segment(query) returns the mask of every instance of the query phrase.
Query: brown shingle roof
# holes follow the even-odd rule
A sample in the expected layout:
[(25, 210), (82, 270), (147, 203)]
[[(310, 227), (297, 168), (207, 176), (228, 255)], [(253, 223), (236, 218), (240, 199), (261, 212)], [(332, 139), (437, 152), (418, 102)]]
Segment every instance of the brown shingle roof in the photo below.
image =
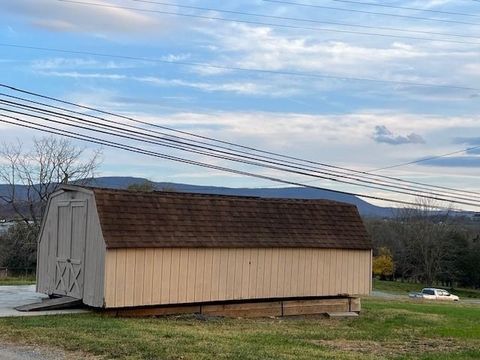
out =
[(370, 249), (372, 245), (355, 205), (323, 200), (308, 200), (274, 199), (183, 193), (163, 192), (146, 193), (94, 188), (94, 192), (103, 235), (108, 248), (169, 247), (293, 247)]

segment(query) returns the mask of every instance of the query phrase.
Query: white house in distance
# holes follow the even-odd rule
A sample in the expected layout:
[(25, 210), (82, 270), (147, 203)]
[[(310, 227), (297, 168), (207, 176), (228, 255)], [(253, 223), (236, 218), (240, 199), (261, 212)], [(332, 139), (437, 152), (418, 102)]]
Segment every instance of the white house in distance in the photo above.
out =
[(9, 221), (5, 219), (1, 220), (0, 218), (0, 235), (7, 233), (9, 228), (13, 226), (16, 222), (14, 221)]

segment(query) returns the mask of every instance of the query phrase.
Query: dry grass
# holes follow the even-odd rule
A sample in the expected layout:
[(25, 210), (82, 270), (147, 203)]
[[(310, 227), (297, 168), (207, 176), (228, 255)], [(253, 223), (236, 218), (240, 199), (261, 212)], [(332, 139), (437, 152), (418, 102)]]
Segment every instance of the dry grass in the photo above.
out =
[(25, 343), (59, 347), (68, 351), (78, 351), (113, 359), (298, 359), (423, 359), (480, 359), (480, 306), (456, 304), (435, 304), (400, 301), (366, 299), (364, 303), (364, 311), (358, 319), (327, 319), (322, 317), (266, 319), (228, 319), (187, 316), (140, 319), (126, 319), (106, 317), (100, 314), (83, 314), (64, 316), (13, 318), (0, 319), (0, 339)]

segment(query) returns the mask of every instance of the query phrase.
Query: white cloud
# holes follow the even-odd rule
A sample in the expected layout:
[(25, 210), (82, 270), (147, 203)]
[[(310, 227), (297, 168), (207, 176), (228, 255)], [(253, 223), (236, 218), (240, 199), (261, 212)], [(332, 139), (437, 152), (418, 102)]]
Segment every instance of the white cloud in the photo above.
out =
[(416, 132), (424, 134), (427, 138), (433, 128), (434, 132), (465, 128), (470, 132), (472, 128), (480, 129), (480, 119), (476, 117), (446, 117), (390, 112), (377, 112), (371, 111), (340, 115), (314, 115), (294, 113), (248, 112), (178, 113), (170, 115), (156, 116), (145, 114), (136, 114), (147, 121), (169, 126), (194, 129), (202, 129), (212, 133), (220, 131), (231, 139), (239, 138), (248, 139), (259, 139), (259, 143), (277, 143), (281, 146), (292, 146), (292, 144), (308, 144), (313, 147), (317, 146), (343, 146), (347, 144), (355, 146), (376, 146), (371, 137), (371, 133), (380, 122), (395, 133), (407, 133)]
[(126, 75), (117, 74), (99, 73), (84, 73), (73, 71), (67, 72), (51, 71), (46, 72), (37, 72), (40, 74), (51, 76), (63, 77), (70, 78), (79, 79), (83, 78), (94, 79), (98, 79), (119, 80), (123, 80), (128, 79)]
[[(156, 17), (138, 13), (130, 10), (110, 7), (88, 6), (58, 1), (42, 0), (16, 0), (14, 1), (3, 1), (0, 7), (4, 11), (25, 17), (34, 26), (52, 31), (65, 32), (78, 32), (101, 36), (118, 33), (126, 35), (138, 34), (163, 31), (173, 24), (167, 20), (160, 21)], [(96, 3), (106, 5), (112, 4), (111, 2), (103, 0), (97, 0)]]
[(161, 61), (178, 62), (185, 61), (191, 57), (191, 54), (186, 53), (184, 54), (168, 54), (160, 57)]
[(466, 79), (460, 71), (466, 62), (478, 60), (478, 52), (471, 47), (458, 44), (442, 44), (431, 42), (416, 42), (395, 40), (374, 42), (360, 38), (336, 40), (323, 39), (315, 34), (287, 34), (274, 28), (253, 26), (242, 24), (228, 24), (223, 26), (198, 28), (198, 31), (207, 35), (216, 46), (215, 57), (223, 59), (220, 65), (262, 69), (277, 71), (293, 71), (324, 74), (338, 76), (371, 78), (392, 81), (404, 81), (437, 84), (456, 84), (473, 87), (477, 84), (470, 79)]
[(469, 63), (464, 65), (463, 70), (464, 74), (469, 75), (475, 76), (476, 77), (480, 77), (480, 63), (476, 62), (478, 63)]
[(93, 72), (63, 71), (49, 71), (48, 64), (39, 66), (37, 73), (45, 76), (49, 76), (79, 79), (97, 79), (112, 80), (135, 81), (163, 87), (181, 87), (192, 88), (208, 92), (228, 92), (243, 95), (258, 95), (278, 97), (283, 97), (294, 94), (296, 90), (292, 88), (288, 89), (284, 89), (276, 86), (274, 82), (266, 83), (250, 81), (214, 81), (206, 82), (185, 80), (175, 78), (171, 79), (152, 76), (131, 76), (120, 74)]
[(72, 58), (54, 57), (56, 58), (41, 59), (32, 61), (31, 66), (32, 70), (37, 71), (42, 71), (71, 69), (77, 71), (81, 69), (100, 69), (104, 70), (121, 69), (136, 67), (138, 64), (134, 62), (101, 61), (99, 61), (92, 58)]

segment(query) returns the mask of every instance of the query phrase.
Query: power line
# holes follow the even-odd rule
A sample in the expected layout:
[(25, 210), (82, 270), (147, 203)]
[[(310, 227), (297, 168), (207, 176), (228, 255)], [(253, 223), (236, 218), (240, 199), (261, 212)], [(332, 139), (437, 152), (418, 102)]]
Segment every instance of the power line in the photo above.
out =
[[(353, 182), (341, 180), (334, 178), (311, 174), (304, 171), (294, 170), (288, 170), (277, 166), (267, 165), (252, 161), (218, 155), (206, 152), (198, 151), (177, 146), (169, 145), (147, 139), (144, 137), (138, 137), (135, 135), (131, 135), (123, 131), (118, 132), (118, 127), (115, 132), (97, 129), (81, 125), (74, 125), (61, 121), (36, 115), (31, 115), (26, 113), (0, 108), (0, 111), (5, 111), (19, 115), (27, 116), (52, 122), (58, 125), (64, 125), (71, 126), (78, 129), (88, 130), (122, 138), (160, 145), (175, 149), (182, 150), (225, 160), (233, 161), (249, 165), (253, 165), (275, 170), (286, 171), (298, 175), (315, 177), (324, 180), (328, 180), (350, 185), (356, 185), (381, 190), (404, 194), (405, 195), (416, 196), (416, 195), (434, 200), (455, 202), (453, 200), (422, 195), (408, 192), (391, 190), (376, 186), (368, 185), (358, 185)], [(474, 206), (475, 204), (467, 202), (462, 204)], [(101, 126), (95, 126), (93, 127), (102, 128)], [(74, 122), (72, 119), (68, 121)]]
[[(476, 204), (469, 202), (471, 199), (456, 197), (457, 199), (470, 200), (466, 201), (451, 200), (455, 197), (444, 198), (442, 194), (432, 193), (428, 193), (428, 195), (406, 191), (394, 190), (390, 188), (385, 188), (385, 184), (380, 184), (369, 181), (365, 181), (361, 184), (356, 183), (355, 181), (363, 181), (345, 176), (329, 177), (331, 176), (318, 175), (318, 171), (314, 174), (310, 173), (311, 169), (307, 169), (303, 167), (293, 166), (273, 161), (266, 161), (253, 157), (235, 157), (220, 155), (211, 152), (199, 151), (190, 147), (174, 146), (163, 143), (165, 142), (152, 141), (147, 134), (139, 133), (138, 131), (126, 130), (117, 126), (107, 125), (101, 124), (83, 119), (77, 118), (89, 125), (93, 124), (93, 128), (88, 126), (81, 125), (74, 125), (61, 121), (45, 117), (3, 108), (0, 108), (1, 111), (5, 111), (19, 115), (27, 116), (47, 121), (53, 122), (57, 124), (71, 126), (77, 129), (99, 132), (103, 134), (144, 142), (151, 144), (155, 144), (194, 153), (255, 166), (297, 174), (297, 175), (308, 176), (341, 183), (392, 192), (405, 195), (416, 196), (439, 201), (445, 201), (465, 205), (476, 206)], [(78, 124), (79, 122), (71, 119), (67, 116), (60, 116), (71, 122)], [(345, 178), (355, 180), (353, 182), (349, 180), (344, 180)], [(58, 113), (53, 116), (59, 116)], [(142, 135), (139, 138), (137, 134)], [(232, 156), (237, 154), (228, 154)], [(325, 174), (323, 171), (319, 173)], [(112, 133), (111, 129), (115, 130)]]
[[(349, 0), (331, 0), (331, 1), (350, 4), (363, 5), (378, 7), (406, 10), (425, 12), (435, 13), (449, 15), (456, 15), (472, 17), (480, 17), (480, 15), (457, 12), (439, 10), (431, 9), (423, 9), (419, 8), (409, 7), (390, 5), (379, 3), (365, 2)], [(134, 1), (141, 1), (139, 0), (131, 0)], [(474, 0), (472, 1), (478, 1)]]
[(409, 165), (423, 162), (437, 159), (450, 156), (453, 155), (466, 152), (473, 150), (480, 149), (480, 144), (479, 146), (475, 146), (443, 154), (420, 159), (406, 162), (400, 163), (393, 165), (383, 167), (370, 170), (368, 171), (370, 172), (374, 172), (389, 169), (405, 166)]
[(310, 78), (344, 80), (382, 84), (390, 84), (406, 86), (426, 87), (474, 91), (480, 91), (480, 88), (456, 85), (425, 83), (367, 78), (331, 75), (327, 74), (298, 72), (292, 71), (270, 70), (266, 69), (238, 67), (212, 64), (172, 60), (166, 60), (151, 58), (112, 54), (75, 50), (23, 45), (7, 43), (0, 43), (0, 47), (7, 47), (61, 53), (81, 55), (86, 55), (98, 57), (113, 58), (128, 60), (178, 65), (193, 67), (200, 67), (243, 72), (249, 72), (263, 74), (292, 76)]
[[(1, 122), (24, 127), (54, 134), (91, 142), (111, 147), (119, 148), (125, 150), (170, 160), (199, 166), (236, 174), (249, 176), (287, 184), (331, 192), (347, 195), (354, 196), (376, 200), (391, 202), (406, 205), (416, 206), (416, 203), (382, 197), (330, 189), (301, 183), (264, 175), (229, 168), (196, 161), (142, 149), (142, 148), (130, 146), (98, 138), (72, 132), (65, 130), (60, 131), (56, 128), (44, 125), (41, 125), (21, 119), (13, 117), (8, 115), (0, 114), (0, 117), (12, 119), (20, 122), (24, 124), (15, 123), (7, 120), (0, 119)], [(446, 207), (433, 205), (432, 208), (450, 210), (450, 208)], [(477, 206), (475, 203), (471, 206)]]
[[(3, 111), (8, 111), (18, 115), (22, 115), (53, 122), (62, 125), (72, 126), (86, 130), (101, 132), (101, 133), (140, 141), (194, 153), (246, 164), (270, 168), (276, 170), (284, 171), (301, 175), (314, 177), (327, 180), (358, 186), (365, 187), (413, 196), (417, 196), (440, 201), (454, 201), (453, 199), (470, 201), (473, 199), (456, 196), (448, 195), (448, 199), (444, 198), (445, 194), (422, 191), (422, 194), (416, 192), (412, 193), (413, 190), (408, 188), (383, 184), (378, 182), (369, 181), (349, 176), (335, 174), (330, 172), (320, 171), (314, 168), (306, 168), (303, 166), (293, 166), (282, 162), (274, 161), (270, 158), (267, 160), (252, 156), (239, 155), (234, 153), (222, 151), (218, 155), (218, 150), (206, 147), (199, 147), (202, 149), (197, 151), (198, 145), (191, 147), (189, 143), (175, 141), (175, 146), (156, 139), (164, 140), (164, 138), (131, 130), (124, 129), (118, 126), (101, 124), (96, 122), (77, 117), (74, 120), (69, 116), (28, 106), (23, 105), (27, 110), (39, 113), (56, 116), (77, 124), (80, 122), (81, 124), (85, 123), (97, 129), (92, 130), (92, 128), (81, 125), (73, 125), (64, 122), (22, 112), (0, 108)], [(6, 102), (6, 105), (17, 108), (22, 108), (22, 105)], [(474, 206), (474, 203), (454, 200), (460, 204)], [(314, 170), (315, 174), (307, 173)], [(109, 130), (116, 130), (113, 132)]]
[(131, 0), (129, 1), (151, 4), (197, 10), (219, 12), (219, 13), (258, 17), (271, 19), (313, 23), (342, 26), (363, 28), (379, 30), (396, 31), (400, 32), (424, 34), (441, 36), (480, 39), (480, 37), (476, 36), (465, 35), (459, 34), (441, 33), (429, 31), (413, 30), (403, 28), (383, 27), (358, 24), (353, 24), (319, 20), (291, 17), (270, 15), (229, 10), (215, 8), (195, 6), (168, 3), (159, 1), (137, 0)]
[(224, 22), (247, 23), (245, 24), (268, 26), (292, 29), (297, 29), (315, 31), (321, 31), (352, 34), (357, 35), (374, 36), (396, 38), (415, 40), (426, 41), (430, 42), (435, 41), (461, 44), (476, 45), (480, 45), (478, 42), (473, 42), (453, 40), (428, 38), (400, 35), (373, 33), (348, 30), (343, 30), (327, 28), (307, 27), (302, 26), (262, 22), (258, 21), (234, 19), (228, 19), (220, 17), (190, 14), (149, 9), (144, 9), (124, 6), (103, 4), (71, 0), (58, 0), (56, 1), (86, 6), (92, 6), (106, 8), (122, 9), (126, 10), (151, 13), (192, 18), (196, 18), (210, 20), (215, 20)]
[[(239, 150), (235, 150), (231, 148), (183, 138), (162, 132), (148, 130), (150, 133), (144, 133), (145, 129), (137, 126), (120, 124), (136, 130), (129, 130), (142, 136), (147, 136), (162, 141), (161, 145), (172, 147), (168, 144), (180, 144), (181, 146), (188, 146), (188, 149), (200, 148), (202, 151), (206, 150), (225, 155), (241, 156), (248, 159), (262, 161), (272, 164), (288, 166), (297, 169), (312, 171), (331, 176), (349, 179), (357, 182), (369, 184), (374, 184), (396, 189), (412, 191), (419, 191), (430, 195), (445, 196), (429, 188), (408, 185), (410, 187), (405, 187), (391, 181), (382, 179), (375, 175), (367, 177), (363, 175), (360, 176), (352, 170), (347, 173), (329, 169), (325, 171), (325, 167), (333, 168), (333, 166), (312, 167), (303, 163), (286, 160), (257, 154), (253, 155), (249, 152)], [(69, 115), (12, 101), (4, 100), (0, 100), (0, 102), (7, 106), (48, 115), (58, 116), (73, 122), (72, 118), (90, 124), (98, 125), (104, 128), (125, 131), (117, 122), (97, 116), (89, 115), (39, 102), (0, 93), (0, 96), (8, 97), (18, 99), (25, 102), (32, 103), (94, 118), (108, 123), (110, 125), (87, 120), (81, 117)], [(461, 200), (471, 200), (471, 195), (468, 199), (449, 192), (447, 196)], [(185, 151), (184, 147), (180, 149)], [(211, 152), (206, 155), (212, 155)]]
[[(293, 171), (293, 173), (295, 173), (308, 176), (313, 176), (312, 174), (303, 172)], [(259, 166), (259, 164), (257, 163), (247, 162), (243, 161), (239, 161), (237, 162), (241, 162), (246, 163), (251, 165), (255, 165)], [(437, 198), (437, 200), (444, 201), (452, 201), (451, 199)], [(227, 160), (238, 161), (235, 159), (223, 157), (220, 157)], [(284, 168), (272, 167), (276, 170), (280, 170), (285, 171), (285, 169)], [(140, 138), (142, 139), (135, 138), (134, 140), (143, 141), (145, 140), (145, 137)], [(295, 167), (298, 169), (310, 171), (312, 171), (312, 169), (308, 169)], [(277, 165), (286, 166), (285, 164), (280, 163), (276, 162), (278, 163), (274, 163), (273, 164)], [(338, 181), (338, 179), (333, 180), (335, 179), (328, 178), (327, 180), (331, 180), (341, 182), (343, 181)], [(474, 204), (470, 203), (466, 203), (466, 205), (476, 206)], [(186, 150), (190, 151), (191, 150), (191, 148), (186, 149), (184, 148), (180, 150)], [(258, 160), (258, 158), (254, 158), (250, 157), (248, 158), (251, 159)], [(408, 195), (418, 195), (420, 194), (416, 194), (408, 193)], [(377, 184), (383, 187), (386, 184)], [(102, 126), (107, 127), (107, 128), (109, 127), (102, 124)], [(129, 139), (132, 139), (131, 136), (128, 136)], [(213, 154), (209, 153), (205, 155), (211, 155)], [(361, 186), (362, 185), (356, 184), (353, 185)], [(116, 134), (111, 134), (109, 135), (113, 135), (117, 136)], [(199, 153), (196, 151), (191, 151), (192, 152)], [(387, 189), (381, 188), (381, 190), (385, 190)], [(375, 188), (378, 188), (378, 186), (373, 187)], [(353, 179), (356, 181), (359, 179)], [(365, 186), (367, 187), (371, 187), (373, 186)], [(44, 109), (40, 109), (43, 111), (44, 111)], [(59, 113), (55, 114), (53, 115), (59, 115), (57, 114)], [(400, 192), (396, 191), (398, 193), (402, 193)], [(69, 117), (65, 117), (63, 118), (67, 118)], [(429, 196), (425, 196), (423, 197), (427, 197)], [(470, 198), (467, 200), (471, 200)], [(263, 161), (262, 159), (259, 160)], [(272, 163), (271, 161), (270, 164), (272, 164)], [(38, 118), (38, 116), (35, 117)], [(70, 121), (72, 120), (70, 119), (69, 119)], [(64, 125), (66, 124), (64, 123), (63, 123)], [(271, 165), (270, 168), (272, 168)], [(372, 184), (372, 182), (369, 183)], [(70, 110), (65, 110), (68, 111)], [(62, 115), (64, 114), (59, 114)], [(186, 144), (189, 145), (191, 144)], [(173, 146), (168, 146), (171, 147)], [(208, 149), (211, 150), (213, 149)]]
[[(369, 195), (324, 188), (264, 175), (243, 171), (191, 160), (142, 149), (143, 148), (136, 147), (114, 142), (99, 138), (76, 133), (65, 130), (59, 131), (58, 129), (44, 125), (39, 125), (35, 123), (6, 115), (0, 114), (0, 117), (4, 117), (0, 121), (9, 124), (31, 129), (37, 130), (48, 133), (67, 137), (111, 147), (142, 154), (183, 163), (194, 165), (226, 172), (268, 180), (285, 184), (298, 186), (347, 195), (401, 204), (413, 206), (417, 206), (418, 204), (411, 202)], [(449, 210), (451, 208), (433, 205), (432, 208)], [(21, 122), (20, 124), (9, 120), (5, 120), (5, 118)]]
[[(353, 173), (360, 177), (378, 180), (391, 183), (398, 182), (412, 186), (412, 184), (422, 186), (422, 190), (431, 190), (431, 188), (446, 190), (464, 194), (466, 193), (475, 196), (480, 195), (480, 193), (476, 192), (451, 188), (442, 186), (426, 184), (421, 182), (409, 181), (402, 179), (382, 175), (372, 174), (368, 172), (355, 170), (323, 163), (280, 154), (217, 139), (197, 134), (139, 120), (134, 118), (95, 108), (63, 100), (33, 92), (17, 88), (4, 84), (0, 83), (0, 87), (3, 87), (13, 91), (72, 106), (106, 115), (113, 116), (131, 122), (153, 127), (202, 140), (197, 140), (187, 139), (187, 141), (205, 145), (214, 146), (225, 150), (234, 151), (244, 154), (251, 155), (251, 151), (262, 154), (269, 155), (262, 158), (273, 159), (268, 156), (275, 156), (274, 160), (287, 159), (287, 163), (299, 164), (298, 161), (310, 165), (319, 166), (335, 170), (330, 170), (343, 175)], [(0, 95), (44, 106), (73, 113), (77, 115), (86, 116), (99, 120), (106, 121), (111, 121), (101, 117), (83, 113), (69, 109), (62, 108), (28, 99), (2, 93)], [(181, 136), (173, 135), (153, 130), (148, 130), (158, 135), (167, 136), (177, 140), (186, 140)], [(205, 142), (204, 140), (222, 144), (223, 145), (213, 145)], [(241, 149), (243, 150), (234, 150), (230, 146)], [(289, 161), (294, 160), (294, 162)]]
[(277, 3), (304, 7), (315, 8), (348, 12), (362, 13), (366, 14), (375, 15), (412, 19), (425, 21), (440, 22), (460, 24), (469, 25), (480, 25), (477, 23), (460, 21), (444, 19), (431, 18), (427, 18), (415, 16), (398, 14), (374, 12), (365, 10), (351, 9), (341, 8), (326, 6), (311, 4), (281, 0), (264, 0), (262, 1), (273, 3)]

